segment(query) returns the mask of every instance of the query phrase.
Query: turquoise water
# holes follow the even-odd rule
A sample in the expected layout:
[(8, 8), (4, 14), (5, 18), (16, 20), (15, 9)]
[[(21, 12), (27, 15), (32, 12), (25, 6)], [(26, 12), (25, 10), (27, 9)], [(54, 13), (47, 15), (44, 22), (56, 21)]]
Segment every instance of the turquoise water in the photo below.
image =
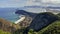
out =
[(0, 8), (0, 18), (3, 18), (9, 21), (14, 22), (19, 19), (19, 15), (15, 14), (16, 9), (15, 11), (15, 9), (8, 8), (4, 9), (6, 8)]

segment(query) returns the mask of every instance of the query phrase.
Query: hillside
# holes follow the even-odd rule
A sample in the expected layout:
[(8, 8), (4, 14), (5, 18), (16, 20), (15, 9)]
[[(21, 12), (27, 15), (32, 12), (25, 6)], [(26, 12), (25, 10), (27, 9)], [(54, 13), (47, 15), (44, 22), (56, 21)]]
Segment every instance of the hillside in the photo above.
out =
[(54, 22), (46, 27), (42, 29), (38, 32), (37, 32), (32, 29), (29, 30), (28, 34), (60, 34), (60, 20), (58, 20)]
[(21, 27), (18, 25), (13, 24), (13, 23), (4, 19), (0, 18), (0, 29), (4, 31), (13, 33), (14, 32), (18, 29)]
[(58, 16), (58, 20), (55, 21), (50, 24), (46, 27), (45, 27), (38, 32), (37, 32), (32, 29), (29, 30), (28, 34), (60, 34), (60, 14), (59, 16), (60, 13), (55, 16)]
[(48, 26), (44, 28), (40, 31), (37, 33), (40, 34), (38, 33), (43, 34), (60, 34), (60, 20), (58, 20), (54, 22)]
[(60, 17), (58, 15), (59, 20), (57, 20), (53, 22), (46, 27), (45, 27), (39, 31), (37, 32), (32, 29), (29, 30), (28, 34), (60, 34)]
[(26, 33), (31, 29), (32, 29), (37, 32), (39, 31), (53, 22), (59, 19), (58, 18), (58, 17), (52, 13), (48, 12), (43, 12), (45, 13), (41, 13), (36, 16), (31, 23), (29, 27), (28, 26), (24, 32), (24, 34), (28, 34)]

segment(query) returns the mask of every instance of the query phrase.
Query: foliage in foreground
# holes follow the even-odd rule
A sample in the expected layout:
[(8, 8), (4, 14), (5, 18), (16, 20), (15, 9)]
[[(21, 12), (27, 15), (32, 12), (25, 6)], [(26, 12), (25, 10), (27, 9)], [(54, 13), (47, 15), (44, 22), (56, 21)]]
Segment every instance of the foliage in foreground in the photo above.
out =
[(6, 32), (2, 30), (0, 30), (0, 34), (12, 34), (10, 32)]

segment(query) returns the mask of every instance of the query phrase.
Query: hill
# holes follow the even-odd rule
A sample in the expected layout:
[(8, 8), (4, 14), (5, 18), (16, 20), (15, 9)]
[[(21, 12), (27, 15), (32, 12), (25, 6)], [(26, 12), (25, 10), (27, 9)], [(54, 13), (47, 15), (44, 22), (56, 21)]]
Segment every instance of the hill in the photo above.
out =
[[(32, 29), (29, 30), (28, 34), (60, 34), (60, 19), (59, 19), (55, 21), (50, 24), (39, 31), (37, 32)], [(59, 15), (58, 18), (60, 18)]]
[(58, 18), (56, 15), (55, 15), (49, 12), (43, 12), (45, 13), (41, 13), (36, 16), (31, 23), (29, 27), (28, 26), (24, 32), (24, 34), (28, 34), (26, 33), (31, 29), (32, 29), (37, 32), (39, 31), (53, 22), (59, 19)]
[(54, 22), (48, 26), (44, 28), (40, 31), (37, 33), (44, 34), (51, 34), (49, 33), (54, 34), (60, 34), (60, 20), (58, 20)]
[(21, 27), (17, 24), (18, 25), (16, 25), (11, 22), (4, 19), (0, 18), (0, 29), (4, 31), (13, 33), (14, 32), (18, 29)]

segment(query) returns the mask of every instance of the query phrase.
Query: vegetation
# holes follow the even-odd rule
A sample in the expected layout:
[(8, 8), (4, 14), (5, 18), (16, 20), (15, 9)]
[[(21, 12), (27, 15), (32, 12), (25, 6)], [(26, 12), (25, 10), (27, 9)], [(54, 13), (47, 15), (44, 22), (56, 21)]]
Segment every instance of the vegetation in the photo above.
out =
[(40, 32), (33, 31), (33, 29), (29, 30), (28, 34), (60, 34), (60, 20), (58, 20), (54, 22), (48, 26), (39, 31)]
[(10, 32), (6, 32), (2, 30), (0, 30), (0, 34), (12, 34)]

